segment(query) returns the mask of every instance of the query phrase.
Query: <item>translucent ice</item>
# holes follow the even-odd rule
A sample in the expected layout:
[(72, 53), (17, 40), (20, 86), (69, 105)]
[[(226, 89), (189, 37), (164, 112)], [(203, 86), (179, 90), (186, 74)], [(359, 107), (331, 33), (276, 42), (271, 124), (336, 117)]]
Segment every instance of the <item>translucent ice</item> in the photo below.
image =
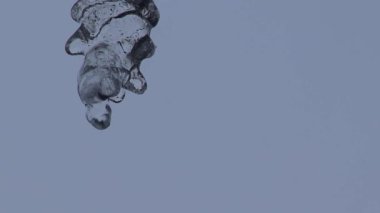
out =
[(150, 32), (153, 27), (157, 25), (159, 18), (159, 13), (156, 6), (152, 0), (79, 0), (73, 7), (71, 13), (72, 18), (77, 22), (81, 24), (79, 28), (68, 40), (65, 47), (67, 53), (71, 55), (84, 55), (84, 62), (78, 76), (78, 92), (81, 100), (87, 108), (86, 118), (92, 125), (98, 129), (104, 129), (110, 126), (111, 118), (111, 109), (109, 105), (109, 101), (119, 103), (124, 99), (126, 90), (130, 91), (137, 94), (143, 94), (147, 88), (146, 80), (140, 70), (141, 61), (152, 56), (155, 50), (155, 46), (150, 37)]

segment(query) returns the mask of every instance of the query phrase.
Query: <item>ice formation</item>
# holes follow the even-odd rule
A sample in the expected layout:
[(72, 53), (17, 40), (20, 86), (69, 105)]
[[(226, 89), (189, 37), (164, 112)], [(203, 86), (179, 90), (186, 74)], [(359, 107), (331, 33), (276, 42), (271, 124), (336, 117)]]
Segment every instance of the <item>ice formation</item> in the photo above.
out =
[(105, 129), (110, 126), (112, 112), (108, 102), (120, 103), (124, 98), (126, 90), (130, 91), (137, 94), (143, 94), (147, 88), (146, 80), (140, 70), (141, 61), (152, 56), (155, 50), (155, 46), (150, 37), (150, 30), (157, 25), (159, 18), (159, 12), (153, 0), (80, 0), (72, 7), (71, 14), (73, 20), (81, 24), (79, 28), (68, 40), (65, 47), (66, 52), (71, 55), (84, 55), (84, 62), (78, 76), (78, 91), (80, 99), (87, 108), (86, 117), (89, 122), (97, 129)]

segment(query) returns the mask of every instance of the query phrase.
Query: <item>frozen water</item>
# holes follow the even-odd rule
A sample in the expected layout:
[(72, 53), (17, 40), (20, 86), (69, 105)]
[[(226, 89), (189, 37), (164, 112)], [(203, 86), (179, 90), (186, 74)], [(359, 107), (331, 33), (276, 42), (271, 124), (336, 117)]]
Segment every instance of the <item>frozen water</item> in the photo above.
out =
[(155, 50), (155, 46), (150, 36), (150, 32), (153, 27), (157, 25), (159, 18), (159, 13), (157, 8), (152, 0), (79, 0), (73, 7), (71, 13), (73, 19), (77, 22), (81, 24), (79, 28), (68, 40), (65, 47), (67, 53), (71, 55), (84, 55), (84, 62), (78, 76), (78, 91), (80, 99), (87, 108), (87, 112), (86, 117), (91, 124), (98, 129), (104, 129), (110, 126), (111, 118), (111, 109), (108, 103), (110, 101), (118, 103), (124, 99), (126, 90), (130, 91), (137, 94), (143, 94), (147, 88), (147, 83), (140, 69), (140, 65), (141, 61), (152, 56)]

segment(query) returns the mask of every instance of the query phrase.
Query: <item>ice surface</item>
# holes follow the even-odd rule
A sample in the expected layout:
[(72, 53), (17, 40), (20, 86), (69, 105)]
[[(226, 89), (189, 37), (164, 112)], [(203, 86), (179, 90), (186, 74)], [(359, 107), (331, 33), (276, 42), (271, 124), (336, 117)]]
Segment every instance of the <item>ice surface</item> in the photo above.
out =
[(87, 112), (86, 117), (91, 124), (98, 129), (104, 129), (110, 126), (111, 119), (111, 109), (108, 103), (110, 101), (118, 103), (124, 99), (126, 90), (138, 94), (143, 94), (147, 88), (147, 83), (140, 69), (141, 61), (152, 56), (155, 50), (155, 46), (150, 36), (150, 32), (153, 27), (157, 25), (159, 18), (159, 13), (157, 8), (152, 0), (79, 0), (73, 7), (71, 13), (73, 19), (77, 22), (81, 24), (79, 28), (68, 40), (65, 47), (67, 53), (71, 55), (84, 55), (84, 62), (78, 76), (78, 91), (80, 99), (87, 108)]

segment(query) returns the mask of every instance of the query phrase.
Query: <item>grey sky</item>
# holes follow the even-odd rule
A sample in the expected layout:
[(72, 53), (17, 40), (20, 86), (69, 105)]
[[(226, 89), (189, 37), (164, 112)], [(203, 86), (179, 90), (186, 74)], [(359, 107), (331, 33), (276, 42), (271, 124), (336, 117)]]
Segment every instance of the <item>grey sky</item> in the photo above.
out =
[(67, 56), (64, 51), (64, 43), (79, 25), (70, 19), (70, 8), (76, 1), (59, 1), (35, 0), (31, 1), (4, 1), (0, 10), (1, 37), (0, 41), (1, 51), (0, 94), (2, 98), (0, 130), (0, 212), (9, 213), (88, 213), (299, 213), (380, 213), (379, 129), (380, 123), (379, 71), (380, 29), (379, 1), (327, 0), (314, 1), (246, 0), (191, 1), (155, 0), (161, 12), (160, 24), (151, 33), (157, 47), (156, 55), (141, 65), (149, 85), (146, 94), (140, 96), (129, 93), (124, 102), (113, 106), (114, 114), (111, 127), (105, 131), (95, 130), (84, 118), (84, 109), (77, 95), (76, 80), (83, 58)]

